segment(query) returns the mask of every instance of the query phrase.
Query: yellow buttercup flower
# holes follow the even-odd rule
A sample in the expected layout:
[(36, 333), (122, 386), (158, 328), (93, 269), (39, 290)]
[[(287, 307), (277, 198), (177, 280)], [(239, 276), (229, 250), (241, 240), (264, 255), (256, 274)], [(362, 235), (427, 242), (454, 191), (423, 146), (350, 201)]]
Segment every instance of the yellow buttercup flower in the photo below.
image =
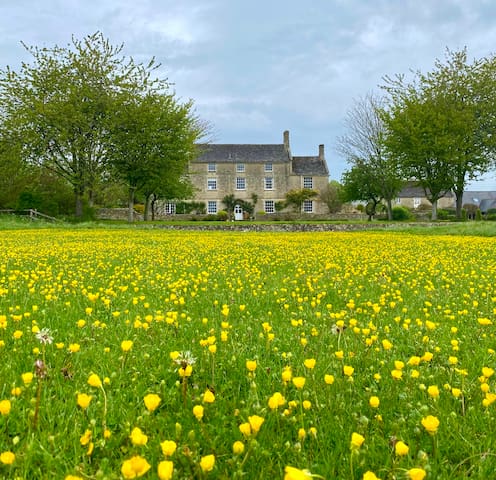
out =
[(308, 359), (305, 359), (304, 362), (304, 366), (309, 369), (313, 369), (315, 367), (316, 363), (316, 359), (312, 358)]
[(196, 419), (200, 421), (203, 418), (204, 414), (204, 407), (200, 405), (195, 405), (193, 408), (193, 414), (196, 418)]
[(301, 470), (295, 467), (290, 466), (286, 466), (285, 471), (284, 480), (308, 480), (312, 478), (312, 474), (307, 470)]
[(240, 423), (239, 428), (240, 432), (247, 437), (249, 437), (252, 433), (251, 427), (250, 423), (246, 422), (241, 424)]
[(233, 444), (232, 448), (233, 452), (235, 455), (239, 455), (243, 453), (245, 449), (245, 446), (243, 442), (239, 441), (235, 441)]
[(102, 386), (102, 382), (99, 376), (98, 375), (93, 373), (93, 374), (90, 375), (87, 382), (90, 386), (97, 388), (103, 387)]
[(378, 408), (380, 403), (380, 399), (376, 396), (371, 396), (369, 399), (369, 405), (373, 408)]
[(365, 438), (360, 434), (353, 432), (352, 435), (350, 444), (350, 448), (353, 450), (357, 450), (361, 447), (364, 442)]
[(248, 417), (248, 421), (250, 426), (253, 433), (258, 433), (261, 427), (265, 420), (264, 418), (257, 415), (253, 415)]
[(205, 472), (209, 472), (214, 469), (215, 463), (215, 457), (213, 454), (209, 454), (211, 455), (202, 456), (200, 460), (200, 466), (202, 471)]
[(166, 440), (160, 443), (163, 455), (167, 457), (168, 456), (172, 456), (176, 450), (177, 449), (177, 445), (175, 441), (171, 440)]
[(362, 478), (362, 480), (380, 480), (372, 471), (369, 471), (365, 472)]
[(149, 463), (146, 460), (146, 459), (138, 455), (136, 455), (129, 459), (124, 461), (121, 468), (121, 472), (125, 479), (132, 479), (143, 476), (151, 467)]
[(420, 468), (412, 468), (406, 472), (410, 480), (422, 480), (424, 479), (426, 475), (426, 471), (424, 469)]
[(133, 341), (129, 340), (125, 340), (121, 342), (121, 348), (123, 352), (127, 352), (131, 350), (133, 345)]
[(206, 403), (214, 403), (215, 399), (215, 395), (214, 394), (211, 390), (207, 389), (204, 394), (203, 397), (203, 402)]
[(92, 399), (92, 396), (84, 393), (81, 393), (77, 394), (77, 405), (84, 410), (84, 409), (88, 408), (89, 405)]
[(354, 368), (351, 366), (346, 365), (344, 366), (343, 367), (343, 371), (344, 375), (350, 377), (352, 376), (354, 372)]
[(440, 393), (439, 390), (439, 389), (436, 385), (432, 385), (428, 387), (427, 391), (430, 397), (434, 398), (438, 398)]
[(402, 441), (397, 441), (395, 445), (395, 454), (398, 456), (404, 456), (408, 454), (409, 450), (409, 448), (407, 444), (406, 444)]
[(440, 423), (437, 417), (431, 415), (427, 415), (429, 416), (422, 418), (421, 422), (426, 431), (430, 434), (434, 435), (437, 431)]
[(31, 383), (33, 379), (34, 375), (32, 372), (25, 372), (27, 373), (23, 373), (21, 376), (22, 379), (24, 384), (27, 385)]
[(16, 457), (14, 453), (10, 451), (5, 451), (0, 454), (0, 461), (1, 463), (6, 465), (10, 465), (13, 463), (14, 463)]
[(151, 412), (158, 408), (159, 404), (161, 403), (161, 399), (159, 395), (151, 393), (152, 394), (148, 394), (143, 398), (146, 409)]
[(135, 445), (141, 446), (146, 445), (148, 440), (148, 436), (144, 434), (140, 428), (139, 427), (135, 427), (131, 432), (130, 436), (131, 442)]
[(0, 403), (0, 414), (3, 415), (7, 415), (10, 413), (11, 409), (11, 404), (10, 400), (1, 400)]
[(284, 405), (287, 402), (280, 392), (276, 392), (269, 398), (268, 403), (270, 409), (275, 410), (279, 407)]
[(301, 389), (304, 387), (306, 380), (304, 377), (294, 377), (292, 380), (292, 381), (294, 385), (297, 389)]
[(172, 478), (174, 466), (172, 461), (165, 460), (160, 462), (157, 469), (158, 476), (160, 480), (171, 480)]
[(334, 376), (330, 374), (325, 374), (324, 379), (325, 383), (329, 385), (333, 384), (335, 380)]
[(256, 370), (257, 366), (257, 361), (255, 360), (247, 360), (246, 363), (246, 369), (247, 367), (248, 371), (253, 372)]

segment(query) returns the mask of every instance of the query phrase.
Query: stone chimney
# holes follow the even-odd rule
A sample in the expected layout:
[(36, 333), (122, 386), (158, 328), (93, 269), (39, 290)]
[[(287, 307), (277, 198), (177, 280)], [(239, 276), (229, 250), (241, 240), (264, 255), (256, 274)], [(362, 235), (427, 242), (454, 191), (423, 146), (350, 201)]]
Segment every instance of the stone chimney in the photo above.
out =
[(285, 150), (288, 152), (290, 151), (289, 138), (289, 131), (287, 130), (283, 132), (283, 141)]
[(319, 159), (323, 161), (325, 161), (324, 146), (322, 143), (320, 146), (319, 144)]

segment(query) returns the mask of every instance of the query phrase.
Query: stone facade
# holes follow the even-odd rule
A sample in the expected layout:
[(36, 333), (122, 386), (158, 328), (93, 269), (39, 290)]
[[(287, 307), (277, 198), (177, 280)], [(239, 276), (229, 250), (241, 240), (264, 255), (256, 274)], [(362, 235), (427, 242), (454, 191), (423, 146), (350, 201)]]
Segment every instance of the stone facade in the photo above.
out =
[[(284, 131), (282, 144), (208, 144), (200, 146), (200, 155), (189, 165), (189, 176), (195, 189), (194, 202), (204, 202), (208, 213), (214, 214), (226, 208), (222, 201), (225, 196), (233, 195), (235, 199), (253, 203), (253, 194), (258, 198), (253, 211), (268, 214), (276, 213), (276, 203), (284, 201), (287, 191), (308, 188), (318, 191), (319, 195), (303, 203), (302, 212), (312, 214), (325, 214), (329, 212), (323, 198), (328, 192), (329, 174), (324, 155), (324, 146), (320, 144), (318, 156), (297, 157), (291, 154), (289, 142), (289, 131)], [(239, 207), (235, 211), (235, 219), (246, 217)]]

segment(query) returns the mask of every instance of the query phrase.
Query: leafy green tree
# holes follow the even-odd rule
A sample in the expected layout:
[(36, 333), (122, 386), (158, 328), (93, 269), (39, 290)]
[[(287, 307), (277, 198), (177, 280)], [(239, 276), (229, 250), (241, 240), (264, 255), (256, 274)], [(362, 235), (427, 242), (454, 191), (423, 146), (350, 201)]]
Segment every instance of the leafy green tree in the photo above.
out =
[(368, 216), (368, 220), (371, 221), (376, 212), (377, 206), (383, 198), (381, 191), (377, 183), (373, 167), (365, 163), (357, 162), (350, 170), (343, 173), (342, 180), (342, 198), (344, 202), (359, 201), (367, 202), (366, 212)]
[(386, 131), (381, 113), (384, 106), (384, 100), (372, 94), (355, 101), (353, 108), (348, 112), (345, 122), (347, 129), (347, 133), (338, 139), (337, 148), (345, 157), (352, 167), (365, 168), (368, 182), (375, 195), (386, 201), (386, 207), (389, 220), (392, 220), (392, 200), (396, 198), (404, 183), (398, 163), (395, 156), (389, 155), (384, 143)]
[(426, 74), (416, 72), (414, 79), (409, 84), (401, 74), (392, 79), (386, 76), (384, 88), (390, 95), (390, 107), (383, 118), (388, 129), (387, 146), (393, 156), (400, 160), (404, 172), (410, 179), (414, 179), (423, 187), (427, 197), (433, 205), (433, 218), (436, 218), (437, 200), (449, 190), (454, 190), (456, 197), (457, 218), (461, 218), (463, 192), (468, 181), (474, 180), (489, 170), (495, 157), (495, 139), (493, 134), (495, 127), (494, 108), (496, 96), (496, 60), (492, 57), (467, 63), (467, 53), (465, 49), (458, 52), (447, 51), (445, 64), (436, 59), (433, 71)]
[(188, 163), (196, 154), (196, 143), (206, 132), (206, 126), (192, 113), (192, 102), (181, 103), (171, 94), (153, 92), (143, 96), (135, 95), (122, 97), (109, 133), (109, 138), (111, 147), (108, 155), (113, 173), (128, 186), (129, 221), (133, 221), (134, 202), (137, 191), (146, 196), (145, 204), (148, 205), (151, 196), (169, 199), (177, 199), (186, 198), (193, 192), (185, 175)]
[(342, 193), (343, 188), (341, 184), (335, 180), (331, 180), (329, 183), (329, 187), (322, 199), (326, 204), (328, 208), (330, 213), (336, 213), (340, 211), (342, 207), (343, 203), (343, 191)]
[(166, 81), (154, 80), (150, 77), (155, 67), (153, 60), (147, 66), (121, 56), (122, 46), (113, 46), (99, 32), (79, 40), (73, 38), (69, 45), (62, 47), (42, 48), (23, 45), (32, 57), (32, 63), (23, 63), (18, 73), (10, 69), (0, 70), (0, 122), (5, 133), (20, 140), (22, 157), (33, 164), (40, 165), (50, 169), (69, 183), (74, 191), (76, 216), (82, 216), (83, 196), (87, 193), (91, 204), (93, 189), (107, 169), (109, 120), (115, 114), (115, 98), (118, 93), (126, 92), (130, 96), (163, 89), (167, 86)]
[(304, 188), (302, 189), (294, 189), (287, 192), (285, 196), (286, 203), (288, 206), (292, 206), (295, 212), (301, 212), (302, 206), (305, 201), (314, 198), (318, 195), (318, 192), (312, 189)]

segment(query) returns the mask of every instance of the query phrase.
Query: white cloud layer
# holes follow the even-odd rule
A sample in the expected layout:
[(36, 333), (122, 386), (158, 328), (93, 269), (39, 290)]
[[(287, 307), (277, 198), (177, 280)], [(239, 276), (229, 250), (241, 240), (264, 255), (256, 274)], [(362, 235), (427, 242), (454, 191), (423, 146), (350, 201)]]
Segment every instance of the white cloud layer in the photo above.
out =
[[(153, 56), (161, 65), (160, 74), (169, 79), (180, 97), (194, 99), (198, 115), (213, 124), (215, 141), (223, 143), (277, 143), (282, 141), (282, 130), (290, 129), (292, 152), (301, 155), (314, 153), (320, 143), (325, 143), (331, 178), (339, 180), (346, 164), (333, 148), (339, 135), (343, 133), (343, 119), (355, 99), (377, 89), (384, 76), (431, 68), (436, 58), (443, 59), (446, 49), (456, 50), (467, 47), (470, 58), (478, 58), (493, 53), (496, 43), (496, 4), (491, 0), (401, 0), (313, 0), (307, 3), (296, 0), (281, 0), (241, 2), (229, 0), (29, 0), (5, 1), (0, 4), (0, 65), (16, 68), (30, 57), (20, 44), (44, 46), (68, 44), (73, 34), (77, 39), (100, 30), (114, 44), (124, 43), (124, 53), (146, 63)], [(483, 187), (496, 189), (494, 174)]]

